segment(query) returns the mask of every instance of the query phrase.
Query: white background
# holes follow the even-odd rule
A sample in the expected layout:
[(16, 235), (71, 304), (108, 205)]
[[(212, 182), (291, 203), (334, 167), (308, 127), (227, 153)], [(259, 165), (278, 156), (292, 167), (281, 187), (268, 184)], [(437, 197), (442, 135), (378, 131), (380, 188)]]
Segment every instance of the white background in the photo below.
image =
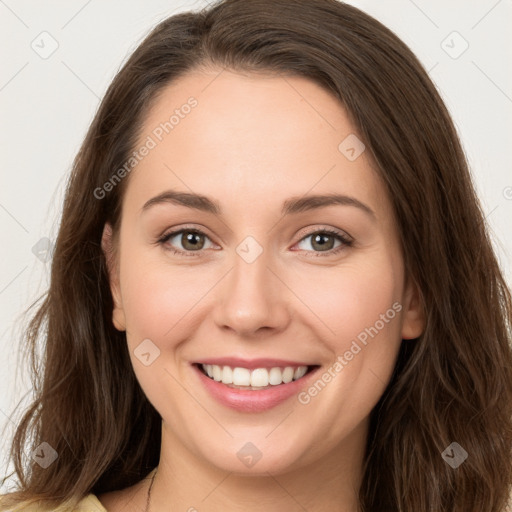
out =
[[(171, 14), (204, 6), (206, 1), (147, 0), (143, 1), (99, 0), (40, 1), (36, 0), (0, 0), (0, 127), (0, 222), (1, 244), (0, 277), (0, 428), (7, 428), (0, 435), (0, 477), (6, 474), (8, 439), (20, 414), (12, 415), (14, 405), (25, 395), (24, 404), (30, 397), (30, 384), (23, 370), (15, 381), (15, 371), (18, 366), (19, 332), (23, 324), (21, 313), (47, 286), (50, 263), (35, 256), (32, 249), (43, 238), (55, 239), (65, 183), (71, 164), (107, 86), (128, 55), (154, 25)], [(510, 284), (512, 264), (512, 172), (510, 147), (512, 143), (512, 75), (511, 0), (363, 0), (349, 2), (377, 18), (401, 37), (420, 59), (438, 88), (454, 119), (464, 146), (493, 236), (500, 261)], [(51, 49), (51, 37), (59, 46), (52, 55), (44, 60), (30, 45)], [(465, 46), (464, 39), (469, 46), (458, 58), (451, 58)], [(46, 30), (51, 36), (39, 35)]]

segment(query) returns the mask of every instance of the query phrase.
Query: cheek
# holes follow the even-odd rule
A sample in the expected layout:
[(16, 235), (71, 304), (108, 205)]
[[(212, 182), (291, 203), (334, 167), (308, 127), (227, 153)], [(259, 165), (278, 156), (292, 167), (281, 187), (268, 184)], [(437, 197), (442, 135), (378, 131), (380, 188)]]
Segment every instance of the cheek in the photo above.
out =
[[(367, 258), (361, 263), (328, 268), (311, 265), (298, 271), (280, 269), (285, 282), (289, 283), (295, 295), (291, 300), (288, 292), (283, 289), (283, 300), (290, 300), (295, 304), (294, 309), (302, 312), (301, 319), (310, 318), (324, 334), (322, 338), (335, 339), (330, 347), (338, 353), (344, 352), (350, 341), (375, 324), (400, 297), (400, 284), (397, 280), (398, 270), (392, 264), (393, 259), (382, 254), (377, 258)], [(164, 264), (161, 257), (150, 257), (146, 254), (137, 254), (137, 249), (124, 251), (132, 256), (121, 263), (121, 276), (123, 305), (126, 317), (127, 332), (132, 334), (132, 340), (149, 338), (170, 340), (178, 338), (183, 328), (192, 329), (199, 320), (198, 315), (208, 301), (204, 300), (218, 279), (218, 274), (202, 265), (193, 266)], [(387, 323), (384, 330), (390, 330)]]
[[(334, 421), (335, 425), (328, 435), (334, 440), (344, 435), (369, 414), (385, 390), (393, 371), (401, 341), (400, 334), (402, 270), (392, 262), (401, 260), (383, 255), (371, 263), (369, 258), (362, 264), (338, 269), (329, 276), (315, 281), (315, 291), (310, 293), (308, 305), (321, 320), (323, 336), (319, 336), (331, 354), (331, 361), (318, 376), (318, 380), (314, 382), (299, 395), (299, 403), (305, 405), (312, 419), (311, 430), (322, 429), (326, 422)], [(344, 418), (344, 422), (337, 419)]]
[(351, 340), (355, 338), (377, 322), (382, 331), (391, 334), (390, 330), (399, 333), (398, 321), (390, 321), (381, 326), (381, 316), (391, 309), (389, 316), (394, 320), (398, 316), (391, 306), (400, 300), (401, 281), (396, 277), (400, 275), (387, 258), (383, 257), (373, 262), (368, 259), (362, 264), (356, 264), (327, 269), (317, 269), (308, 276), (301, 275), (300, 279), (296, 278), (293, 286), (297, 295), (318, 320), (322, 330), (330, 341), (331, 347), (337, 354), (347, 350)]
[(155, 340), (172, 339), (185, 323), (190, 326), (191, 321), (194, 317), (194, 307), (211, 287), (201, 276), (205, 274), (197, 267), (176, 266), (172, 268), (162, 263), (161, 258), (158, 262), (146, 257), (139, 258), (133, 254), (121, 269), (121, 276), (123, 305), (126, 318), (127, 332), (132, 334), (132, 337), (154, 338)]
[[(126, 254), (130, 254), (121, 265), (121, 290), (126, 321), (126, 329), (127, 341), (133, 368), (140, 384), (146, 395), (155, 408), (170, 418), (172, 410), (176, 416), (178, 404), (186, 404), (190, 402), (178, 381), (181, 377), (179, 365), (180, 361), (181, 344), (195, 328), (199, 308), (195, 307), (211, 286), (198, 276), (204, 275), (196, 268), (174, 267), (162, 263), (161, 256), (158, 262), (146, 253), (126, 250)], [(144, 355), (148, 353), (149, 357), (144, 364)], [(187, 423), (186, 419), (180, 418), (183, 424)]]
[[(316, 404), (329, 403), (332, 411), (342, 412), (346, 406), (354, 412), (354, 418), (362, 418), (369, 412), (384, 391), (394, 368), (401, 341), (400, 333), (402, 274), (399, 265), (400, 259), (383, 251), (379, 255), (374, 254), (357, 263), (330, 270), (329, 274), (318, 272), (314, 279), (302, 279), (297, 295), (307, 298), (307, 306), (320, 321), (312, 320), (320, 326), (317, 330), (318, 336), (331, 354), (332, 362), (319, 378), (326, 382), (328, 390)], [(316, 396), (323, 388), (324, 384), (320, 383), (310, 390), (305, 390), (304, 403)]]

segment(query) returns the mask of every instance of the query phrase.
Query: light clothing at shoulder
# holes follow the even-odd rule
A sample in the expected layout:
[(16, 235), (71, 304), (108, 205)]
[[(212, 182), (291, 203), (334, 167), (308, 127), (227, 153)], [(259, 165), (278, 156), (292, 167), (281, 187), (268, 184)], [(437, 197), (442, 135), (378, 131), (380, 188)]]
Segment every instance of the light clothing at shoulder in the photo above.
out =
[(108, 512), (106, 508), (100, 502), (96, 495), (90, 493), (79, 502), (75, 508), (74, 512)]
[[(95, 494), (90, 493), (77, 503), (72, 512), (108, 512), (106, 508), (104, 507)], [(12, 508), (6, 508), (2, 507), (2, 499), (3, 495), (0, 495), (0, 511), (11, 512), (12, 509), (21, 512), (41, 512), (42, 508), (39, 504), (24, 505), (22, 504)]]

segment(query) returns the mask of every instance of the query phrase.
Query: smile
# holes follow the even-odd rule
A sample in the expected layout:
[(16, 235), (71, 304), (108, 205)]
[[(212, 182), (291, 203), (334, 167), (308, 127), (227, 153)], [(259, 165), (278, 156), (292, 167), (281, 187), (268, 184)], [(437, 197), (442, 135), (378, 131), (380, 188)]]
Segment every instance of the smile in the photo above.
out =
[(308, 366), (302, 366), (294, 367), (288, 366), (283, 368), (279, 367), (250, 369), (242, 367), (238, 367), (222, 366), (210, 364), (200, 364), (201, 368), (205, 374), (215, 381), (220, 382), (233, 388), (257, 390), (288, 383), (295, 381), (303, 377), (308, 372)]
[(306, 387), (321, 366), (317, 365), (309, 365), (278, 360), (263, 359), (250, 361), (231, 358), (224, 358), (220, 360), (213, 360), (191, 364), (208, 395), (221, 405), (241, 412), (252, 413), (263, 412), (273, 408), (297, 395)]

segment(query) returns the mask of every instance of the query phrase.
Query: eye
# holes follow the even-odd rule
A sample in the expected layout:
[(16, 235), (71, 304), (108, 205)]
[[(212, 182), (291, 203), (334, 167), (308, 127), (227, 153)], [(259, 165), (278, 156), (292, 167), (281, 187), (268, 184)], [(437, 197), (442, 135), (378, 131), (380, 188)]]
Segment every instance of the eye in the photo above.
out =
[[(176, 254), (187, 256), (199, 256), (202, 250), (214, 247), (215, 246), (206, 234), (197, 229), (187, 228), (182, 229), (170, 232), (162, 236), (158, 241), (167, 250), (169, 250)], [(307, 235), (300, 240), (297, 245), (299, 245), (309, 239), (312, 240), (303, 247), (298, 247), (302, 250), (313, 253), (312, 256), (329, 256), (337, 253), (347, 247), (353, 245), (353, 240), (345, 234), (341, 232), (329, 229), (321, 229), (313, 232)], [(339, 241), (336, 247), (336, 241)]]
[[(209, 248), (205, 242), (207, 239), (213, 245), (207, 235), (199, 230), (195, 229), (189, 229), (185, 228), (180, 230), (171, 232), (166, 234), (157, 241), (168, 249), (175, 253), (182, 254), (188, 256), (197, 256), (190, 253), (199, 252), (204, 249)], [(175, 244), (181, 244), (181, 248), (175, 248)]]
[[(302, 238), (298, 245), (309, 239), (311, 239), (309, 243), (305, 243), (306, 247), (301, 249), (314, 252), (313, 256), (329, 256), (337, 253), (346, 247), (352, 245), (353, 241), (346, 235), (344, 233), (329, 229), (324, 229), (313, 232)], [(340, 245), (335, 246), (336, 241), (338, 241)]]

